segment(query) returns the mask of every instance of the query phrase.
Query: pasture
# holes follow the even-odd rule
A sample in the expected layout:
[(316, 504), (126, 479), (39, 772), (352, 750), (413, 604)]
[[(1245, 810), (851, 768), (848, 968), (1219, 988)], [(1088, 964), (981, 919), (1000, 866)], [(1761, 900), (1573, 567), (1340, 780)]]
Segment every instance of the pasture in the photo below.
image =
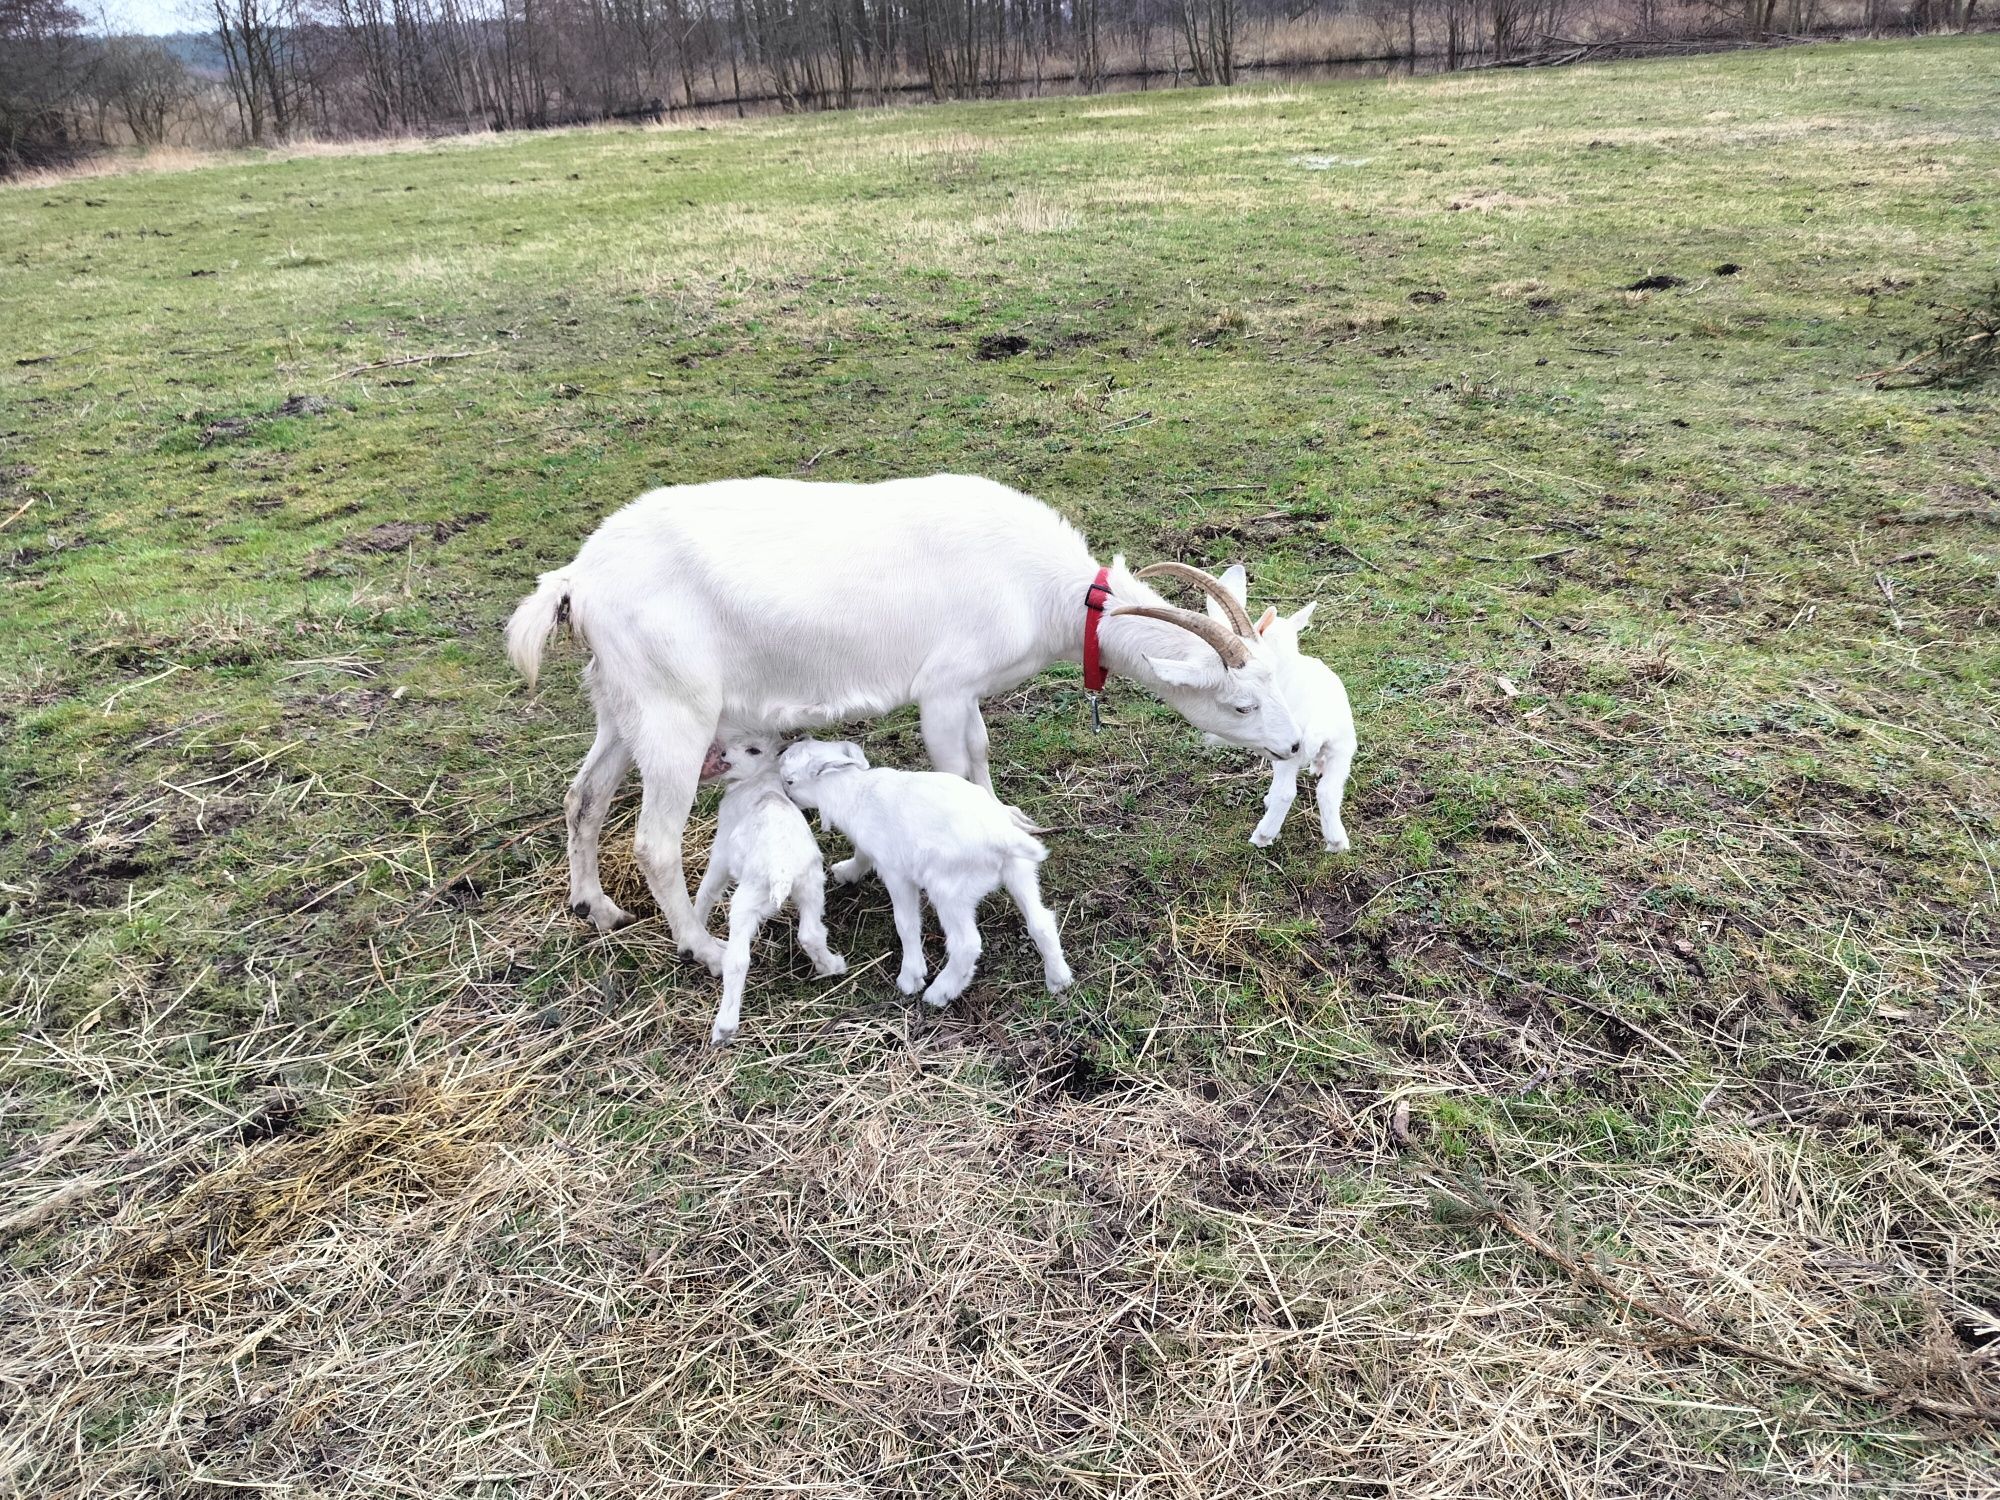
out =
[[(1989, 283), (2000, 247), (2000, 44), (1969, 38), (1312, 88), (1183, 92), (399, 144), (0, 187), (0, 946), (0, 1490), (36, 1497), (1197, 1496), (1990, 1495), (2000, 1464), (1999, 930), (2000, 393), (1872, 386), (1944, 301)], [(850, 973), (817, 982), (781, 920), (760, 948), (734, 1049), (705, 1046), (717, 983), (675, 957), (630, 860), (631, 786), (606, 834), (607, 888), (648, 921), (599, 938), (565, 911), (560, 795), (590, 737), (570, 646), (531, 694), (506, 669), (497, 632), (511, 606), (609, 511), (651, 484), (754, 473), (868, 478), (977, 471), (1030, 490), (1080, 522), (1101, 556), (1250, 564), (1253, 604), (1322, 601), (1307, 642), (1346, 678), (1361, 736), (1341, 856), (1321, 850), (1306, 801), (1272, 850), (1250, 848), (1265, 772), (1115, 683), (1094, 736), (1074, 667), (988, 706), (999, 789), (1055, 831), (1042, 878), (1079, 983), (1053, 999), (1013, 915), (994, 902), (974, 988), (937, 1016), (893, 992), (895, 938), (880, 886), (833, 892), (827, 918)], [(921, 764), (913, 714), (865, 727), (879, 763)], [(698, 873), (714, 794), (689, 832)]]

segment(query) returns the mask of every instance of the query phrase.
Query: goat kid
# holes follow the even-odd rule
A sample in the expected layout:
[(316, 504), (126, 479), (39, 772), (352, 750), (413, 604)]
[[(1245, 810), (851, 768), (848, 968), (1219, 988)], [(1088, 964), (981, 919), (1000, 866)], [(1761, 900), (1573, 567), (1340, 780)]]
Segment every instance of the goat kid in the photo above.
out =
[[(856, 855), (834, 867), (835, 881), (851, 883), (874, 871), (887, 887), (903, 952), (897, 987), (907, 995), (922, 990), (926, 1004), (942, 1008), (966, 990), (982, 947), (975, 913), (981, 900), (1004, 884), (1043, 960), (1047, 989), (1056, 994), (1073, 983), (1053, 915), (1042, 902), (1036, 869), (1047, 851), (992, 794), (955, 775), (871, 768), (858, 744), (804, 740), (785, 750), (780, 766), (786, 791), (798, 805), (818, 809), (822, 822), (847, 835)], [(929, 899), (946, 937), (947, 963), (927, 988), (921, 899)]]
[[(778, 733), (877, 715), (915, 702), (932, 766), (989, 789), (988, 740), (979, 700), (1017, 686), (1055, 661), (1083, 658), (1087, 621), (1096, 621), (1103, 670), (1138, 682), (1218, 739), (1280, 756), (1292, 753), (1298, 732), (1275, 687), (1271, 659), (1236, 600), (1230, 624), (1168, 605), (1118, 558), (1101, 570), (1078, 531), (1048, 506), (987, 479), (942, 475), (861, 485), (758, 478), (652, 490), (604, 521), (567, 566), (545, 574), (507, 625), (509, 658), (532, 685), (547, 641), (565, 622), (593, 655), (586, 676), (598, 734), (566, 797), (572, 910), (606, 931), (633, 919), (603, 892), (597, 856), (606, 809), (635, 762), (645, 782), (634, 847), (653, 896), (682, 950), (719, 969), (720, 947), (693, 923), (683, 872), (682, 836), (706, 749), (723, 723)], [(1216, 595), (1217, 580), (1166, 564)]]
[(723, 995), (711, 1029), (711, 1046), (726, 1046), (737, 1034), (752, 943), (762, 925), (790, 899), (798, 913), (798, 940), (822, 979), (846, 972), (845, 958), (829, 949), (824, 918), (824, 873), (821, 852), (803, 814), (787, 796), (778, 769), (784, 742), (770, 737), (732, 737), (712, 745), (708, 763), (726, 783), (710, 857), (694, 903), (694, 920), (703, 930), (721, 894), (732, 882), (728, 938), (722, 957)]
[[(1316, 797), (1325, 847), (1333, 853), (1345, 852), (1351, 845), (1342, 818), (1342, 802), (1358, 741), (1350, 704), (1342, 679), (1322, 662), (1302, 651), (1299, 640), (1316, 610), (1316, 600), (1287, 617), (1268, 607), (1254, 625), (1259, 638), (1270, 648), (1277, 687), (1298, 724), (1301, 739), (1293, 756), (1271, 758), (1274, 779), (1265, 799), (1265, 813), (1250, 837), (1251, 844), (1264, 848), (1274, 843), (1295, 800), (1299, 772), (1309, 765), (1318, 778)], [(1247, 573), (1240, 564), (1226, 570), (1219, 581), (1241, 604), (1246, 600)], [(1220, 619), (1223, 613), (1211, 599), (1208, 608)]]

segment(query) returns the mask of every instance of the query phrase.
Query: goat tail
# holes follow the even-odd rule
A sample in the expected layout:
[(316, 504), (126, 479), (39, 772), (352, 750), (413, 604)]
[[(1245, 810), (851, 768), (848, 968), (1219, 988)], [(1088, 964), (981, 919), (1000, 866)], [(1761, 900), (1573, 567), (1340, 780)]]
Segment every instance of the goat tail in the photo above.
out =
[(509, 620), (506, 630), (506, 648), (509, 659), (531, 688), (537, 683), (544, 646), (558, 627), (568, 622), (570, 615), (571, 572), (568, 568), (541, 574), (538, 588), (518, 605)]
[(1048, 851), (1035, 835), (1050, 831), (1039, 827), (1022, 811), (1011, 804), (1002, 803), (1001, 807), (1010, 826), (1007, 830), (1001, 847), (1004, 859), (1022, 861), (1031, 869), (1046, 859)]
[[(1032, 839), (1036, 836), (1046, 835), (1056, 830), (1040, 825), (1020, 808), (1012, 804), (1002, 803), (1002, 809), (1015, 828)], [(1047, 856), (1037, 843), (1036, 848), (1041, 851), (1032, 857), (1038, 860)]]

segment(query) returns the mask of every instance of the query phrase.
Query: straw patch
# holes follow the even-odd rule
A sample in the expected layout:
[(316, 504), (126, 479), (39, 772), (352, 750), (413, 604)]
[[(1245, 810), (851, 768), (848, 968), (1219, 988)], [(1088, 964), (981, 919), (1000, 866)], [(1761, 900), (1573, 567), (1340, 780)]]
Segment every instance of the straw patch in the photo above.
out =
[(1040, 194), (1028, 193), (1011, 200), (1003, 210), (974, 219), (971, 227), (975, 234), (1003, 235), (1010, 234), (1042, 235), (1063, 233), (1078, 228), (1082, 221), (1080, 215), (1071, 207)]
[(1294, 90), (1251, 88), (1235, 88), (1218, 92), (1204, 102), (1203, 108), (1249, 110), (1280, 104), (1303, 102), (1308, 96)]
[(280, 1097), (263, 1110), (263, 1127), (296, 1130), (299, 1137), (247, 1148), (241, 1160), (199, 1178), (149, 1222), (131, 1227), (93, 1270), (94, 1277), (166, 1296), (182, 1308), (232, 1294), (243, 1271), (260, 1269), (348, 1217), (407, 1212), (413, 1205), (448, 1196), (465, 1184), (488, 1158), (500, 1126), (525, 1104), (526, 1079), (434, 1080), (420, 1074), (366, 1098), (351, 1112), (322, 1129), (307, 1118), (292, 1120), (301, 1107)]

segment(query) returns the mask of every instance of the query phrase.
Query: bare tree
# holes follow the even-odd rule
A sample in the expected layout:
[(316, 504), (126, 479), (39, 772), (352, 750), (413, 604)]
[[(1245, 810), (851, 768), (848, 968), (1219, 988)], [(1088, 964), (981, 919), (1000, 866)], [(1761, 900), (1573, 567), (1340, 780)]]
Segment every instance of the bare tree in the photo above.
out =
[(304, 76), (297, 50), (298, 16), (290, 0), (210, 0), (219, 42), (225, 57), (227, 78), (245, 138), (253, 145), (288, 139), (299, 124), (304, 94)]
[(135, 145), (146, 147), (164, 144), (176, 114), (192, 97), (192, 81), (182, 60), (150, 38), (111, 37), (103, 44), (93, 82), (93, 93), (103, 114), (115, 111)]
[(0, 0), (0, 170), (58, 160), (84, 145), (75, 112), (85, 99), (97, 61), (96, 49), (82, 33), (82, 17), (61, 0)]
[(1179, 20), (1191, 70), (1198, 84), (1229, 84), (1235, 81), (1237, 33), (1241, 14), (1241, 0), (1179, 0)]
[[(1129, 77), (1145, 88), (1153, 71), (1175, 83), (1230, 85), (1262, 40), (1267, 51), (1325, 3), (1323, 22), (1357, 14), (1379, 30), (1373, 51), (1455, 67), (1522, 60), (1557, 43), (1573, 8), (1651, 34), (1708, 18), (1755, 38), (1811, 26), (1821, 0), (1698, 0), (1342, 0), (1053, 0), (202, 0), (211, 12), (241, 133), (249, 141), (277, 140), (306, 127), (342, 133), (526, 127), (717, 105), (798, 110), (848, 106), (915, 90), (938, 100), (1041, 90), (1049, 82), (1090, 92)], [(1978, 0), (1866, 0), (1877, 23), (1893, 15), (1915, 28), (1964, 26)], [(61, 10), (61, 0), (0, 0), (14, 15)], [(157, 127), (158, 110), (135, 100), (134, 136)], [(108, 119), (125, 113), (101, 88), (96, 106)]]

